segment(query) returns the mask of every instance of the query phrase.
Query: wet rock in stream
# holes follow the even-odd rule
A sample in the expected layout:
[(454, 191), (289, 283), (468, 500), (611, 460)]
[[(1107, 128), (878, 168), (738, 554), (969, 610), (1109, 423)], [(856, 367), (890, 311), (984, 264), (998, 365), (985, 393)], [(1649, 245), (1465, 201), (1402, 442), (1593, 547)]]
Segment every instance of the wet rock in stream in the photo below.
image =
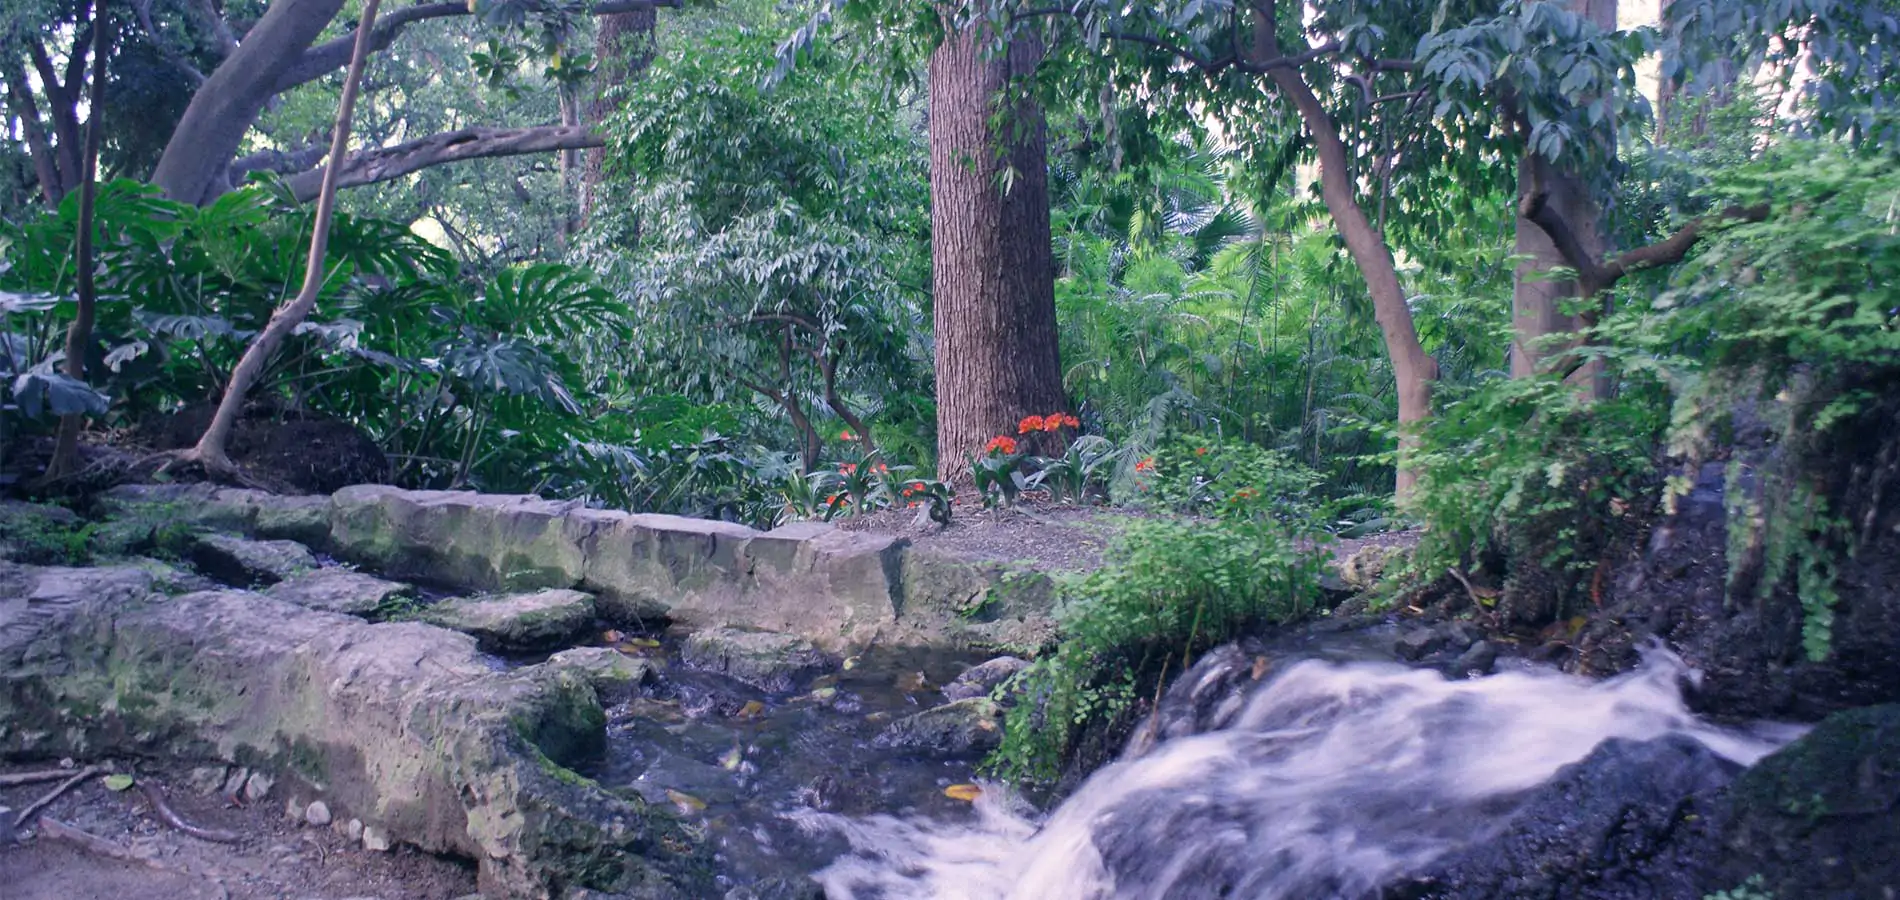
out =
[(267, 589), (265, 595), (310, 609), (359, 616), (368, 616), (414, 593), (411, 586), (343, 568), (323, 568), (294, 576)]
[(988, 661), (965, 670), (942, 690), (945, 696), (950, 702), (990, 696), (996, 687), (1011, 679), (1029, 666), (1028, 661), (1012, 656), (1003, 656)]
[(618, 703), (631, 697), (643, 686), (652, 682), (655, 677), (655, 669), (652, 663), (606, 647), (581, 647), (555, 653), (545, 662), (550, 668), (575, 672), (592, 684), (603, 705)]
[(736, 628), (714, 628), (692, 633), (681, 647), (681, 658), (689, 666), (704, 671), (718, 673), (772, 693), (792, 691), (797, 681), (819, 675), (834, 668), (834, 659), (817, 649), (811, 641), (794, 635)]
[(999, 747), (1003, 735), (1001, 706), (984, 696), (956, 701), (898, 719), (873, 738), (873, 746), (882, 749), (894, 749), (931, 757), (952, 757), (978, 755)]
[(1714, 793), (1728, 784), (1742, 767), (1715, 754), (1705, 744), (1680, 734), (1647, 741), (1613, 738), (1530, 793), (1502, 833), (1440, 859), (1426, 871), (1385, 888), (1386, 900), (1509, 900), (1513, 898), (1629, 898), (1699, 897), (1710, 876), (1705, 863), (1694, 851), (1693, 834), (1703, 827)]
[(426, 609), (421, 617), (423, 621), (474, 636), (484, 651), (504, 654), (530, 653), (568, 646), (595, 622), (594, 597), (589, 594), (569, 589), (548, 589), (534, 592), (447, 599)]

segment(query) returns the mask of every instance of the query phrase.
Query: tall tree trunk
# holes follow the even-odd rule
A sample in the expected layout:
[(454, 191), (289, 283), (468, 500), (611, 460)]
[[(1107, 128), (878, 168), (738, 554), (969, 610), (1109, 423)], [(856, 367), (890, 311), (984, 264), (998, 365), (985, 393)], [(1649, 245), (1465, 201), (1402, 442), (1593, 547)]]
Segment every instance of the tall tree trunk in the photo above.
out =
[[(1523, 378), (1547, 371), (1550, 361), (1566, 357), (1577, 341), (1562, 341), (1553, 336), (1577, 332), (1581, 324), (1577, 316), (1564, 312), (1564, 306), (1582, 296), (1576, 278), (1552, 279), (1550, 272), (1570, 265), (1547, 233), (1522, 215), (1522, 198), (1542, 185), (1548, 192), (1548, 202), (1577, 229), (1579, 240), (1593, 257), (1600, 258), (1607, 249), (1600, 225), (1600, 212), (1588, 185), (1580, 178), (1556, 171), (1549, 163), (1527, 150), (1518, 162), (1519, 202), (1516, 206), (1514, 253), (1521, 258), (1514, 272), (1512, 303), (1513, 315), (1513, 337), (1510, 357), (1512, 377)], [(1593, 363), (1579, 370), (1578, 377), (1595, 378), (1601, 365)]]
[[(343, 6), (343, 0), (273, 0), (265, 14), (195, 93), (156, 166), (152, 180), (170, 199), (195, 204), (207, 203), (227, 189), (227, 172), (244, 136), (271, 97), (278, 91), (280, 79), (303, 55)], [(331, 161), (342, 159), (342, 153), (332, 153)]]
[[(225, 474), (234, 470), (225, 451), (229, 435), (244, 405), (246, 395), (277, 348), (314, 307), (325, 277), (324, 267), (330, 225), (333, 218), (340, 165), (328, 165), (318, 197), (303, 285), (294, 299), (279, 307), (239, 360), (209, 427), (196, 446), (181, 459), (197, 461), (213, 474)], [(359, 89), (372, 28), (380, 0), (365, 0), (354, 48), (338, 106), (329, 157), (334, 162), (345, 158), (356, 97)], [(250, 45), (247, 40), (240, 53)]]
[[(83, 147), (75, 263), (76, 289), (76, 311), (66, 336), (64, 369), (67, 376), (82, 382), (86, 379), (85, 363), (94, 325), (97, 294), (94, 267), (94, 220), (98, 161), (102, 136), (107, 50), (111, 22), (102, 7), (95, 16), (93, 35), (92, 79), (88, 104), (89, 112)], [(84, 414), (69, 414), (61, 418), (53, 455), (45, 475), (48, 481), (66, 476), (79, 468), (78, 439), (84, 424)]]
[(44, 202), (48, 208), (56, 208), (71, 187), (61, 175), (54, 153), (51, 140), (45, 129), (26, 74), (10, 59), (0, 65), (0, 77), (5, 79), (12, 111), (21, 123), (21, 135), (27, 147)]
[[(1371, 295), (1374, 311), (1395, 375), (1401, 432), (1395, 492), (1403, 500), (1416, 484), (1416, 474), (1409, 466), (1409, 451), (1417, 441), (1416, 429), (1430, 417), (1433, 387), (1438, 377), (1438, 362), (1423, 350), (1392, 256), (1383, 234), (1372, 225), (1357, 201), (1348, 152), (1331, 117), (1296, 68), (1281, 65), (1269, 69), (1268, 76), (1277, 89), (1296, 106), (1307, 134), (1312, 138), (1320, 166), (1322, 198)], [(1271, 2), (1256, 2), (1253, 55), (1260, 61), (1280, 59)]]
[[(600, 17), (596, 41), (597, 66), (593, 96), (586, 111), (585, 122), (596, 128), (620, 107), (611, 91), (638, 76), (648, 68), (656, 53), (657, 8), (632, 11)], [(605, 146), (588, 150), (584, 160), (580, 191), (580, 227), (585, 228), (595, 204), (597, 187), (604, 179), (606, 152)]]
[[(1585, 323), (1563, 310), (1565, 304), (1594, 293), (1583, 290), (1575, 279), (1551, 279), (1550, 271), (1570, 265), (1548, 234), (1520, 213), (1515, 218), (1515, 254), (1522, 258), (1513, 275), (1513, 340), (1510, 354), (1512, 377), (1522, 378), (1545, 372), (1553, 360), (1567, 358), (1581, 340), (1561, 341), (1554, 336), (1578, 332)], [(1602, 230), (1600, 209), (1587, 181), (1573, 173), (1558, 171), (1527, 148), (1518, 162), (1519, 211), (1524, 208), (1523, 198), (1536, 189), (1546, 191), (1546, 202), (1573, 227), (1586, 252), (1600, 259), (1609, 247)], [(1605, 31), (1616, 29), (1617, 0), (1570, 0), (1569, 7)], [(1608, 378), (1601, 361), (1592, 360), (1570, 375), (1572, 382), (1588, 385), (1588, 395), (1600, 399), (1609, 394)]]
[(1002, 55), (987, 55), (982, 31), (950, 31), (929, 60), (929, 136), (939, 477), (949, 480), (968, 478), (972, 458), (996, 434), (1013, 434), (1022, 417), (1064, 409), (1055, 314), (1045, 125), (1041, 109), (1031, 101), (1019, 101), (1007, 112), (1001, 132), (991, 128), (991, 114), (1011, 77), (1031, 75), (1043, 55), (1039, 40), (1025, 32)]

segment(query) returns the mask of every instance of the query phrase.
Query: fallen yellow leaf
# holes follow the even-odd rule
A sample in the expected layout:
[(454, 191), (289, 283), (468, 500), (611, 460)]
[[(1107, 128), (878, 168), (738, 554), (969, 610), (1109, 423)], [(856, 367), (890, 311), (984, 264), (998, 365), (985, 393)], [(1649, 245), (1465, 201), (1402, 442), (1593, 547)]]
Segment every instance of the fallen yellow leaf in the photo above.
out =
[(691, 814), (703, 811), (706, 807), (706, 803), (702, 800), (689, 794), (667, 788), (664, 795), (684, 814)]
[(845, 659), (842, 664), (843, 670), (848, 671), (855, 669), (860, 663), (860, 656), (852, 656)]
[(726, 754), (722, 755), (719, 761), (722, 768), (728, 771), (736, 771), (743, 761), (743, 753), (741, 747), (735, 745)]
[(748, 719), (755, 718), (762, 714), (765, 708), (763, 703), (756, 700), (746, 702), (738, 712), (734, 714), (734, 718), (743, 719)]
[(964, 784), (956, 784), (946, 787), (943, 792), (946, 797), (967, 802), (974, 802), (983, 792), (979, 785), (966, 783)]
[(1252, 666), (1251, 679), (1254, 681), (1259, 681), (1267, 671), (1269, 667), (1269, 662), (1266, 656), (1256, 656)]

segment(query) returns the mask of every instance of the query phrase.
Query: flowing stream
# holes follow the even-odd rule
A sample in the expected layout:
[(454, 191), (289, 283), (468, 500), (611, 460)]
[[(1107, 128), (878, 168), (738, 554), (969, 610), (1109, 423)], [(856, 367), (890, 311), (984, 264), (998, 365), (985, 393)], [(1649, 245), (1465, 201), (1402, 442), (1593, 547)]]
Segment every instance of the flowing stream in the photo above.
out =
[(1796, 735), (1783, 728), (1721, 729), (1700, 721), (1686, 709), (1679, 685), (1691, 673), (1671, 654), (1653, 650), (1639, 670), (1609, 681), (1591, 681), (1535, 669), (1461, 681), (1388, 663), (1304, 660), (1212, 706), (1195, 696), (1235, 670), (1234, 660), (1216, 658), (1190, 671), (1151, 725), (1163, 738), (1137, 742), (1122, 760), (1094, 774), (1068, 800), (1042, 818), (1001, 789), (988, 790), (964, 818), (798, 812), (792, 818), (810, 833), (843, 836), (851, 849), (816, 874), (830, 900), (1163, 900), (1357, 897), (1463, 846), (1497, 835), (1525, 793), (1611, 737), (1644, 740), (1679, 734), (1699, 741), (1720, 756), (1746, 766)]

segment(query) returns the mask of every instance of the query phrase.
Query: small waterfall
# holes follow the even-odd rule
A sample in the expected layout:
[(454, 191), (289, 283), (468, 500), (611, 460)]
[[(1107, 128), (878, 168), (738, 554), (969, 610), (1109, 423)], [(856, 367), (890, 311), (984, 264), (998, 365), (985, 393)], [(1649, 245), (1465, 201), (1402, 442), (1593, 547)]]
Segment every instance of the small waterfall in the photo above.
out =
[[(1137, 741), (1124, 759), (1099, 771), (1042, 822), (1004, 790), (985, 791), (972, 822), (953, 823), (803, 814), (803, 826), (845, 836), (853, 851), (816, 875), (832, 900), (1169, 900), (1355, 897), (1501, 830), (1525, 793), (1609, 738), (1644, 740), (1684, 734), (1735, 764), (1749, 765), (1789, 738), (1713, 728), (1688, 712), (1678, 685), (1689, 673), (1679, 658), (1656, 649), (1638, 670), (1608, 681), (1591, 681), (1548, 671), (1517, 671), (1464, 682), (1390, 664), (1301, 661), (1226, 704), (1192, 696), (1200, 686), (1232, 682), (1233, 661), (1218, 654), (1187, 674), (1156, 715), (1160, 741)], [(1177, 707), (1184, 703), (1220, 710), (1214, 717)], [(1182, 723), (1199, 721), (1206, 730), (1184, 734)]]

